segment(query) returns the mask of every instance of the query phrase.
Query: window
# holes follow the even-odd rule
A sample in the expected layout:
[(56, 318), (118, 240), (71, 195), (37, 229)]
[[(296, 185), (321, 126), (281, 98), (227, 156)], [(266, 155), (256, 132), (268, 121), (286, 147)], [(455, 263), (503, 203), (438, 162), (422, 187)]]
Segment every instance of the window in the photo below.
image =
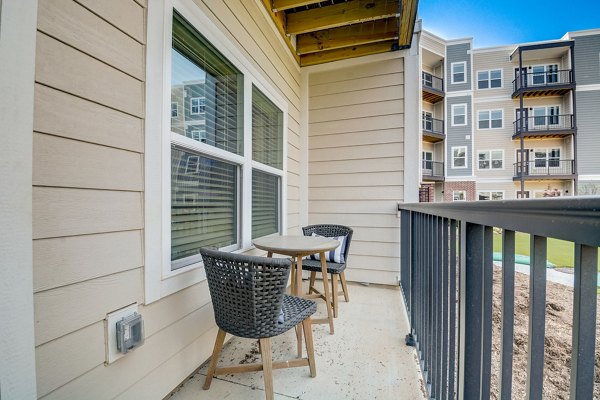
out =
[(459, 191), (453, 191), (452, 194), (452, 201), (466, 201), (466, 191), (462, 190), (457, 190)]
[(502, 69), (495, 69), (497, 70), (478, 71), (477, 75), (478, 89), (485, 89), (502, 88)]
[(499, 109), (500, 110), (483, 110), (478, 112), (478, 129), (501, 129), (503, 126), (503, 110)]
[(452, 126), (466, 126), (467, 124), (466, 119), (466, 115), (467, 105), (465, 104), (453, 104), (451, 107), (452, 122)]
[(429, 151), (423, 151), (422, 154), (423, 165), (423, 169), (428, 170), (432, 170), (433, 168), (433, 153)]
[(559, 125), (559, 106), (550, 106), (546, 107), (542, 106), (543, 107), (533, 107), (533, 123), (536, 128), (545, 127), (552, 128), (551, 125)]
[(465, 83), (466, 81), (466, 62), (464, 61), (462, 62), (456, 62), (451, 64), (451, 82), (452, 84), (461, 83)]
[(171, 105), (171, 117), (177, 117), (178, 115), (178, 103), (176, 102), (172, 102)]
[(193, 115), (197, 115), (205, 112), (205, 109), (206, 99), (202, 97), (195, 97), (190, 99), (190, 114)]
[(428, 131), (433, 131), (433, 114), (430, 112), (424, 111), (422, 114), (422, 120), (423, 130)]
[(482, 170), (485, 169), (503, 169), (504, 150), (482, 150), (478, 152), (478, 169)]
[(537, 168), (544, 168), (548, 165), (550, 167), (560, 167), (560, 151), (559, 147), (554, 149), (534, 149), (534, 166)]
[(503, 200), (504, 198), (504, 192), (502, 191), (479, 191), (478, 194), (478, 200)]
[(466, 146), (462, 146), (460, 147), (452, 147), (452, 168), (465, 168), (467, 167), (466, 162)]
[(536, 85), (542, 85), (558, 83), (558, 64), (550, 64), (548, 65), (537, 65), (532, 67), (531, 73), (532, 77), (531, 80), (531, 84)]
[[(191, 12), (192, 0), (177, 0), (181, 10), (158, 6), (148, 10), (148, 88), (146, 100), (145, 177), (145, 300), (150, 303), (206, 279), (198, 251), (200, 247), (211, 246), (227, 251), (247, 251), (252, 247), (252, 237), (283, 231), (287, 226), (286, 136), (288, 112), (287, 104), (265, 76), (256, 73), (252, 60), (246, 57), (204, 14)], [(162, 121), (174, 102), (178, 102), (178, 118), (171, 118), (171, 125), (163, 128)], [(172, 23), (172, 38), (165, 38), (162, 26)], [(163, 62), (165, 53), (170, 67)], [(170, 87), (164, 87), (162, 82), (170, 82)]]

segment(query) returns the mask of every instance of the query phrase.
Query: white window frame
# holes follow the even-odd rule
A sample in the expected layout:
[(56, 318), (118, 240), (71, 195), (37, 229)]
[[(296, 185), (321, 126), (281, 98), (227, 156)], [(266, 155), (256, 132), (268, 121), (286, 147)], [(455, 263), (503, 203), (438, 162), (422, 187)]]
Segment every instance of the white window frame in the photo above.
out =
[[(477, 111), (477, 129), (480, 130), (492, 130), (503, 129), (504, 127), (504, 109), (483, 109)], [(480, 113), (482, 113), (483, 112), (487, 112), (489, 116), (489, 127), (487, 128), (480, 128), (479, 124), (480, 120)], [(502, 112), (501, 113), (501, 126), (499, 127), (492, 127), (492, 112), (496, 112), (498, 111)]]
[[(479, 190), (481, 191), (477, 191), (477, 201), (487, 201), (479, 199), (480, 194), (483, 193), (488, 193), (489, 195), (489, 201), (495, 201), (504, 200), (505, 198), (505, 191), (503, 190)], [(496, 200), (492, 199), (492, 193), (500, 193), (502, 194), (502, 198)]]
[[(451, 161), (452, 169), (467, 169), (468, 167), (468, 150), (467, 146), (455, 146), (451, 147)], [(465, 159), (465, 165), (463, 166), (455, 166), (455, 160), (454, 153), (455, 149), (462, 149), (460, 148), (464, 149)]]
[[(467, 77), (467, 62), (465, 61), (461, 61), (459, 62), (455, 62), (451, 63), (451, 84), (463, 84), (468, 82)], [(456, 66), (462, 64), (464, 69), (464, 80), (462, 81), (456, 81), (454, 80), (454, 76), (455, 72), (454, 71)]]
[[(197, 96), (199, 97), (196, 97), (190, 98), (190, 115), (197, 115), (204, 114), (205, 112), (205, 97)], [(195, 100), (198, 100), (198, 103), (195, 107), (194, 104), (193, 104)], [(197, 112), (193, 112), (194, 107), (198, 108)], [(200, 111), (201, 107), (204, 107), (204, 111)], [(204, 104), (202, 104), (201, 100), (204, 100)]]
[[(503, 87), (504, 80), (503, 73), (503, 69), (499, 68), (495, 68), (495, 69), (484, 70), (480, 70), (476, 72), (476, 78), (477, 82), (476, 86), (476, 90), (493, 90), (502, 89)], [(500, 86), (498, 87), (492, 88), (491, 85), (491, 72), (494, 71), (500, 71)], [(486, 88), (479, 88), (479, 82), (485, 80), (480, 80), (479, 78), (479, 74), (484, 72), (488, 72), (488, 77), (486, 81), (488, 82), (488, 87)]]
[[(467, 195), (466, 190), (453, 190), (452, 193), (452, 202), (462, 201), (466, 201), (467, 199)], [(464, 199), (460, 200), (461, 199), (455, 199), (455, 194), (460, 194), (458, 193), (463, 193), (463, 195)]]
[[(179, 116), (179, 102), (171, 102), (171, 118), (174, 118)], [(173, 111), (175, 111), (175, 115), (173, 115)], [(173, 110), (173, 105), (175, 105), (175, 107)]]
[[(477, 150), (477, 170), (488, 171), (494, 170), (496, 171), (500, 171), (505, 169), (505, 157), (504, 150), (502, 149), (485, 149), (481, 150)], [(502, 159), (501, 157), (502, 164), (502, 168), (494, 168), (492, 167), (493, 163), (492, 152), (501, 152), (502, 154)], [(487, 153), (489, 157), (489, 168), (480, 168), (479, 163), (479, 155), (482, 153)]]
[[(555, 125), (560, 125), (560, 118), (561, 106), (558, 104), (552, 104), (554, 105), (549, 105), (533, 106), (531, 110), (530, 118), (533, 118), (533, 125), (534, 127)], [(550, 108), (554, 108), (556, 107), (558, 111), (556, 115), (558, 123), (556, 124), (549, 124), (547, 123), (549, 115), (549, 110)], [(544, 124), (536, 124), (536, 120), (535, 111), (537, 109), (544, 109)]]
[[(557, 82), (551, 82), (554, 84), (562, 83), (560, 81), (560, 75), (558, 72), (561, 68), (559, 63), (554, 63), (548, 64), (540, 64), (530, 65), (532, 71), (528, 73), (531, 74), (531, 82), (528, 82), (528, 85), (535, 86), (541, 86), (548, 85), (547, 78), (549, 72), (549, 68), (548, 67), (552, 66), (556, 66), (557, 68)], [(534, 85), (533, 80), (535, 76), (533, 70), (536, 67), (543, 67), (544, 71), (543, 78), (543, 83), (539, 83), (535, 84)]]
[[(147, 18), (148, 34), (146, 55), (147, 75), (146, 90), (145, 169), (145, 305), (207, 279), (201, 261), (175, 270), (171, 270), (171, 145), (175, 144), (183, 148), (194, 149), (202, 155), (238, 165), (238, 179), (240, 186), (238, 198), (238, 237), (237, 252), (244, 252), (253, 248), (251, 236), (252, 226), (252, 168), (279, 176), (281, 184), (280, 197), (280, 232), (287, 232), (287, 175), (288, 103), (245, 56), (209, 18), (197, 6), (192, 0), (164, 0), (149, 2)], [(171, 101), (171, 61), (173, 12), (174, 8), (243, 74), (244, 106), (244, 156), (228, 152), (171, 131), (170, 105)], [(252, 84), (256, 87), (283, 112), (283, 168), (279, 170), (252, 160)]]
[[(467, 104), (465, 103), (462, 103), (458, 104), (452, 104), (451, 107), (451, 126), (467, 126), (468, 110)], [(464, 113), (464, 118), (465, 122), (462, 124), (455, 124), (454, 122), (454, 118), (456, 114), (454, 110), (458, 107), (464, 107), (465, 113)], [(459, 115), (463, 115), (463, 114), (459, 114)]]

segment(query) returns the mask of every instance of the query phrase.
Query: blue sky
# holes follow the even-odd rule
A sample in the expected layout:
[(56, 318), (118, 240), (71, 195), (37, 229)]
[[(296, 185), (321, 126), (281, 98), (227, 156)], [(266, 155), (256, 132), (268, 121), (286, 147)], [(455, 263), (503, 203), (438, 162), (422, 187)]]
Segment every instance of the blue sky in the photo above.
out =
[(600, 28), (600, 0), (519, 0), (419, 0), (419, 16), (423, 21), (423, 28), (446, 39), (473, 37), (475, 48), (545, 40), (558, 39), (568, 31)]

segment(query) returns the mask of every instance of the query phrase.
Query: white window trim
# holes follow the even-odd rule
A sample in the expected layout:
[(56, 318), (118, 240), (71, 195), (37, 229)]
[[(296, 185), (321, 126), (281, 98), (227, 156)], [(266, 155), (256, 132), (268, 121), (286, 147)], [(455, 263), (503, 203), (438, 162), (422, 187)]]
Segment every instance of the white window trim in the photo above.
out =
[[(504, 72), (502, 68), (497, 68), (493, 69), (485, 70), (480, 70), (476, 71), (475, 78), (476, 83), (475, 86), (476, 90), (480, 90), (484, 91), (489, 90), (496, 90), (503, 89), (504, 85), (504, 76), (503, 74)], [(497, 71), (499, 70), (500, 72), (500, 78), (501, 82), (500, 87), (495, 88), (491, 88), (491, 71)], [(479, 88), (478, 84), (480, 80), (478, 76), (480, 72), (488, 72), (488, 88)]]
[[(467, 110), (467, 103), (462, 103), (458, 104), (452, 104), (451, 107), (451, 126), (467, 126), (468, 111)], [(465, 123), (463, 124), (455, 124), (454, 121), (455, 112), (455, 108), (459, 107), (463, 106), (465, 110), (465, 115), (464, 113), (465, 119)]]
[[(484, 200), (480, 200), (479, 197), (480, 193), (489, 193), (490, 195), (490, 200), (488, 201), (494, 201), (492, 198), (491, 193), (494, 192), (498, 193), (502, 193), (502, 199), (500, 200), (505, 200), (506, 195), (504, 190), (495, 190), (491, 189), (493, 190), (483, 190), (477, 191), (477, 201), (486, 201)], [(499, 200), (494, 200), (497, 201)]]
[[(179, 102), (171, 102), (171, 115), (172, 119), (174, 117), (179, 117)], [(175, 111), (176, 115), (174, 116), (173, 117), (172, 111), (173, 113), (173, 105), (175, 105)]]
[[(251, 174), (253, 168), (281, 176), (280, 205), (280, 232), (287, 232), (287, 154), (288, 132), (288, 103), (226, 36), (197, 6), (192, 0), (165, 0), (148, 3), (147, 19), (148, 33), (146, 59), (147, 70), (146, 95), (145, 162), (145, 305), (207, 279), (201, 262), (171, 272), (170, 249), (171, 143), (199, 149), (202, 154), (238, 164), (241, 180), (240, 202), (238, 212), (241, 219), (239, 234), (239, 249), (235, 252), (244, 252), (252, 248), (252, 210), (251, 197), (252, 189)], [(173, 7), (183, 16), (244, 75), (244, 156), (237, 155), (171, 132), (171, 121), (170, 112), (172, 27)], [(251, 160), (252, 154), (252, 106), (251, 102), (252, 84), (268, 97), (283, 113), (283, 169), (279, 170)]]
[[(194, 97), (190, 98), (190, 115), (197, 115), (201, 114), (200, 109), (200, 104), (199, 99), (200, 101), (201, 97)], [(198, 100), (198, 112), (193, 112), (194, 105), (193, 104), (194, 100)]]
[[(477, 158), (476, 162), (477, 166), (477, 170), (484, 171), (500, 171), (505, 170), (505, 156), (504, 149), (482, 149), (477, 151)], [(499, 150), (502, 154), (502, 168), (492, 168), (492, 152), (498, 152)], [(487, 152), (489, 155), (490, 168), (480, 168), (479, 165), (479, 154), (483, 152)]]
[[(468, 167), (468, 150), (467, 146), (452, 146), (451, 149), (451, 153), (450, 158), (451, 156), (451, 161), (452, 169), (467, 169)], [(454, 150), (457, 149), (462, 149), (460, 148), (464, 148), (465, 158), (465, 165), (463, 166), (455, 166), (454, 163), (455, 158), (454, 155)]]
[[(468, 83), (467, 74), (467, 62), (465, 61), (461, 61), (459, 62), (455, 62), (451, 63), (451, 84), (463, 84)], [(454, 78), (454, 70), (455, 66), (461, 64), (464, 66), (464, 81), (455, 81)]]
[[(480, 131), (489, 130), (496, 130), (503, 129), (504, 127), (504, 109), (480, 109), (482, 110), (477, 110), (477, 130), (482, 130)], [(487, 128), (480, 128), (479, 125), (480, 120), (479, 119), (479, 113), (482, 112), (489, 112), (489, 127)], [(501, 125), (502, 126), (493, 128), (491, 122), (492, 120), (491, 113), (495, 111), (500, 111), (501, 113)]]
[[(467, 194), (466, 190), (453, 190), (452, 193), (452, 202), (461, 201), (466, 201), (467, 199)], [(454, 197), (455, 193), (464, 193), (464, 200), (455, 200)]]
[[(528, 66), (528, 72), (530, 68), (531, 72), (527, 73), (532, 75), (532, 82), (527, 82), (532, 86), (543, 86), (548, 84), (547, 80), (548, 66), (552, 66), (556, 65), (557, 67), (557, 71), (560, 71), (561, 69), (561, 65), (558, 61), (558, 63), (535, 64), (533, 64)], [(544, 79), (544, 83), (538, 84), (533, 84), (533, 69), (536, 67), (544, 67), (544, 70), (545, 74), (543, 75)], [(559, 80), (557, 83), (561, 83), (560, 80), (560, 74), (557, 72), (557, 79)]]

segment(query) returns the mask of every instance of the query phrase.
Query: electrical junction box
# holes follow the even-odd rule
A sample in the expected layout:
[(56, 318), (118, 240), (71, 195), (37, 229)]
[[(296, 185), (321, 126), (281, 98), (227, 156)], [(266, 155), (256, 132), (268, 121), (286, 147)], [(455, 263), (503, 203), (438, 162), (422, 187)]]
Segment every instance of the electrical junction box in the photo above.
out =
[[(105, 365), (108, 365), (125, 356), (127, 352), (143, 344), (144, 338), (144, 333), (142, 316), (138, 312), (138, 305), (135, 303), (121, 309), (112, 312), (107, 315), (104, 321), (105, 333)], [(117, 332), (117, 325), (120, 325), (119, 332)], [(124, 349), (123, 353), (120, 349)]]
[(144, 340), (143, 321), (141, 315), (135, 312), (133, 314), (123, 318), (116, 323), (117, 349), (122, 353), (126, 353), (134, 348), (143, 344)]

